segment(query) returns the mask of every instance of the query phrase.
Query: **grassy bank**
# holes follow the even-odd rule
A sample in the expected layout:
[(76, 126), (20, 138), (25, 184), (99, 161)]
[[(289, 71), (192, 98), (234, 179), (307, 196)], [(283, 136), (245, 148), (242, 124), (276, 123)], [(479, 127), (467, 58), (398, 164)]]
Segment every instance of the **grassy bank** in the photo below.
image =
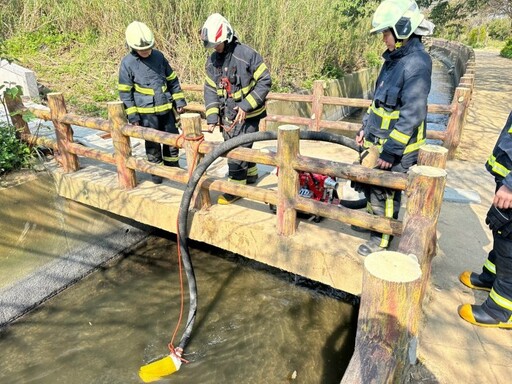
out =
[(291, 91), (298, 88), (307, 88), (315, 79), (341, 76), (365, 66), (377, 63), (382, 46), (378, 37), (369, 36), (370, 14), (376, 7), (376, 1), (320, 0), (233, 0), (229, 1), (199, 0), (144, 0), (134, 1), (111, 0), (11, 0), (0, 8), (0, 37), (3, 41), (0, 55), (14, 58), (22, 65), (35, 71), (38, 81), (54, 91), (64, 92), (66, 98), (78, 111), (92, 115), (104, 113), (104, 102), (117, 99), (116, 87), (118, 66), (121, 59), (127, 52), (124, 42), (125, 26), (135, 19), (147, 23), (156, 34), (156, 47), (165, 53), (183, 83), (203, 83), (204, 65), (208, 53), (199, 39), (198, 31), (207, 16), (214, 12), (222, 12), (230, 21), (241, 41), (252, 46), (261, 53), (271, 70), (275, 91)]

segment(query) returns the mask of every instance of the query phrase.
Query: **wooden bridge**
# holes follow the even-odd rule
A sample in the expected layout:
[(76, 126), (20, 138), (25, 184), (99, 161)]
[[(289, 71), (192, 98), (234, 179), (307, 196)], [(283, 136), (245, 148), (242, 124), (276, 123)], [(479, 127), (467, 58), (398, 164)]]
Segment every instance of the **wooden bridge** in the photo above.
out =
[[(405, 174), (376, 170), (353, 164), (354, 152), (327, 142), (320, 151), (332, 151), (336, 157), (332, 159), (300, 154), (308, 151), (308, 143), (300, 140), (300, 129), (293, 125), (282, 125), (275, 134), (276, 139), (251, 149), (237, 148), (225, 153), (226, 157), (279, 168), (279, 176), (270, 173), (253, 186), (230, 183), (224, 179), (205, 174), (201, 179), (193, 200), (193, 209), (189, 217), (189, 237), (328, 285), (361, 297), (361, 312), (367, 318), (376, 310), (385, 310), (406, 325), (406, 335), (386, 334), (383, 343), (394, 342), (402, 353), (417, 336), (421, 305), (429, 279), (431, 262), (436, 250), (436, 230), (446, 179), (444, 168), (448, 156), (453, 155), (460, 136), (472, 88), (473, 73), (469, 73), (467, 83), (458, 87), (451, 105), (429, 105), (429, 111), (450, 114), (448, 130), (444, 132), (428, 132), (428, 137), (442, 140), (446, 147), (427, 145), (421, 149), (418, 165)], [(29, 144), (53, 148), (60, 165), (52, 171), (60, 196), (176, 233), (178, 212), (183, 191), (192, 173), (204, 156), (221, 144), (205, 141), (201, 127), (201, 106), (191, 105), (181, 119), (182, 135), (175, 135), (128, 124), (121, 101), (108, 103), (109, 120), (90, 118), (68, 113), (62, 93), (48, 94), (49, 109), (29, 108), (36, 117), (54, 122), (56, 141), (33, 136), (20, 116), (14, 116), (13, 121)], [(298, 171), (312, 172), (403, 191), (406, 197), (405, 214), (400, 220), (374, 216), (367, 213), (298, 196)], [(322, 105), (328, 104), (364, 107), (369, 105), (369, 100), (326, 97), (320, 94), (322, 87), (316, 82), (312, 96), (270, 94), (269, 99), (305, 100), (313, 105), (313, 118), (307, 119), (289, 116), (268, 116), (269, 121), (305, 124), (318, 131), (325, 127), (351, 132), (359, 130), (358, 124), (322, 121)], [(163, 143), (183, 149), (186, 153), (186, 170), (153, 164), (142, 158), (133, 156), (130, 137)], [(365, 259), (356, 254), (357, 245), (364, 241), (357, 232), (350, 230), (351, 224), (398, 237), (392, 248), (398, 252), (390, 266), (389, 258), (368, 257), (365, 262), (380, 266), (372, 272), (364, 268)], [(85, 147), (73, 141), (72, 124), (106, 132), (111, 135), (114, 149), (110, 152)], [(389, 377), (399, 374), (406, 356), (387, 351), (395, 363), (374, 362)], [(219, 192), (242, 196), (246, 198), (228, 207), (211, 203)], [(347, 375), (352, 383), (365, 381), (361, 362), (353, 359)], [(372, 325), (358, 332), (358, 348), (372, 348), (365, 340), (374, 338), (378, 333)], [(417, 266), (418, 275), (398, 274), (399, 278), (391, 281), (386, 277), (391, 270), (404, 271), (411, 261)], [(167, 178), (165, 183), (158, 185), (137, 181), (144, 172)], [(298, 218), (298, 212), (305, 212), (329, 219), (319, 224)], [(9, 100), (9, 110), (26, 111), (20, 100)], [(382, 297), (403, 304), (390, 308), (387, 303), (382, 304)], [(94, 164), (85, 166), (78, 158), (94, 160)], [(273, 214), (268, 208), (268, 203), (277, 206), (277, 214)], [(185, 90), (198, 91), (197, 86), (184, 86)], [(473, 62), (468, 62), (467, 72), (473, 71)], [(277, 147), (276, 151), (267, 150), (268, 146)]]

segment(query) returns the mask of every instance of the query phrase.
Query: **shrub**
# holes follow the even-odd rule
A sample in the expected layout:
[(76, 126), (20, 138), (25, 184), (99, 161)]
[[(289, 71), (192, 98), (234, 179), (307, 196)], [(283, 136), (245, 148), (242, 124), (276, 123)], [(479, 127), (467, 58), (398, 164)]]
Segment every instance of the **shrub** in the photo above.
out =
[(14, 126), (5, 122), (0, 122), (0, 174), (29, 167), (32, 159), (32, 152), (29, 146), (25, 143), (16, 138), (16, 131)]
[(500, 51), (500, 55), (506, 58), (512, 59), (512, 38), (509, 38), (506, 43), (505, 47)]
[(487, 27), (489, 36), (495, 40), (504, 41), (511, 36), (511, 21), (506, 18), (499, 18), (501, 19), (496, 19), (490, 22)]
[[(33, 156), (33, 151), (26, 143), (19, 140), (16, 134), (16, 128), (7, 121), (0, 121), (0, 175), (12, 171), (29, 167)], [(0, 85), (0, 101), (7, 116), (7, 109), (4, 102), (4, 97), (5, 93), (10, 92), (15, 94), (20, 91), (19, 87), (11, 88), (7, 88), (3, 91), (2, 91), (5, 87), (4, 85)]]
[(467, 44), (474, 48), (480, 48), (485, 47), (486, 40), (487, 36), (487, 34), (485, 26), (479, 26), (481, 27), (477, 27), (470, 30), (467, 37)]

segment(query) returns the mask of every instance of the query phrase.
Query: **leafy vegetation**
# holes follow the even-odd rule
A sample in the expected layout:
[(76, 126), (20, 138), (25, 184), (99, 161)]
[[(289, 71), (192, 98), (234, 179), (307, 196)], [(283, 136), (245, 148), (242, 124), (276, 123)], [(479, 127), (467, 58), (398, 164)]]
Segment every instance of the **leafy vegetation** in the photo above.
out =
[[(30, 167), (33, 156), (33, 150), (24, 142), (20, 141), (14, 126), (7, 121), (7, 122), (0, 121), (0, 175), (12, 171)], [(7, 117), (8, 113), (4, 98), (6, 94), (14, 97), (20, 93), (21, 89), (19, 86), (11, 88), (7, 88), (2, 84), (0, 87), (0, 102)]]
[(200, 41), (198, 31), (209, 14), (220, 11), (230, 21), (241, 41), (250, 45), (262, 54), (273, 75), (274, 90), (291, 91), (308, 85), (315, 79), (340, 76), (367, 66), (381, 63), (373, 57), (379, 57), (383, 47), (379, 38), (369, 35), (371, 15), (379, 0), (322, 0), (315, 2), (308, 0), (233, 0), (229, 2), (183, 0), (179, 2), (148, 0), (129, 2), (122, 0), (62, 0), (57, 7), (51, 2), (12, 0), (8, 7), (0, 8), (0, 21), (4, 26), (0, 32), (5, 39), (6, 53), (17, 58), (21, 64), (34, 70), (40, 82), (52, 90), (64, 92), (66, 98), (78, 113), (92, 112), (101, 115), (105, 101), (117, 99), (117, 78), (119, 62), (127, 52), (124, 40), (124, 29), (133, 20), (143, 21), (155, 32), (156, 47), (168, 57), (181, 82), (199, 84), (204, 81), (204, 66), (208, 53)]
[(507, 58), (512, 59), (512, 38), (510, 38), (506, 43), (505, 47), (500, 51), (500, 55)]
[(435, 0), (417, 0), (419, 5), (428, 8), (428, 16), (436, 25), (436, 35), (450, 40), (454, 40), (462, 42), (476, 48), (481, 48), (490, 45), (503, 46), (503, 41), (512, 36), (512, 1), (508, 0), (468, 0), (464, 1), (452, 0), (439, 1)]
[[(310, 87), (314, 80), (337, 77), (364, 67), (380, 65), (383, 47), (380, 37), (369, 36), (371, 18), (380, 0), (232, 0), (228, 2), (184, 0), (180, 1), (148, 0), (131, 1), (117, 0), (62, 0), (57, 7), (53, 1), (24, 0), (12, 0), (0, 8), (0, 53), (2, 57), (17, 58), (18, 63), (35, 71), (39, 82), (51, 90), (63, 92), (70, 107), (76, 113), (106, 117), (105, 102), (117, 99), (118, 64), (127, 52), (124, 40), (124, 29), (133, 20), (143, 21), (155, 32), (157, 48), (165, 54), (182, 83), (201, 84), (204, 79), (204, 65), (209, 52), (204, 49), (199, 38), (198, 30), (208, 15), (216, 11), (224, 14), (230, 21), (241, 41), (250, 45), (262, 54), (273, 75), (273, 91), (288, 92)], [(418, 0), (428, 18), (436, 24), (435, 36), (461, 41), (476, 47), (483, 47), (498, 41), (500, 50), (510, 35), (511, 16), (506, 7), (510, 0), (448, 0), (444, 1)], [(191, 93), (188, 98), (197, 100), (201, 95)]]

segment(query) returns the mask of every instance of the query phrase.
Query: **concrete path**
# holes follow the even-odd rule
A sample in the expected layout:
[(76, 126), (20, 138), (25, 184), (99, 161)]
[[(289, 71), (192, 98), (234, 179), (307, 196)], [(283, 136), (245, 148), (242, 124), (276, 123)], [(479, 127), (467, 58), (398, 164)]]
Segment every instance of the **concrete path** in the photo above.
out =
[(457, 158), (447, 164), (448, 178), (447, 187), (478, 192), (482, 203), (463, 204), (444, 201), (438, 227), (438, 254), (433, 262), (430, 294), (425, 306), (424, 324), (420, 336), (419, 356), (421, 362), (431, 375), (429, 380), (412, 381), (444, 384), (463, 383), (478, 383), (501, 384), (510, 382), (512, 375), (512, 332), (508, 330), (488, 329), (474, 326), (460, 319), (456, 308), (463, 303), (480, 303), (485, 300), (487, 293), (465, 288), (458, 280), (458, 275), (465, 270), (479, 271), (492, 245), (490, 232), (484, 222), (485, 216), (494, 195), (494, 180), (486, 171), (484, 165), (512, 108), (512, 61), (499, 57), (498, 52), (476, 51), (476, 76), (475, 89)]

